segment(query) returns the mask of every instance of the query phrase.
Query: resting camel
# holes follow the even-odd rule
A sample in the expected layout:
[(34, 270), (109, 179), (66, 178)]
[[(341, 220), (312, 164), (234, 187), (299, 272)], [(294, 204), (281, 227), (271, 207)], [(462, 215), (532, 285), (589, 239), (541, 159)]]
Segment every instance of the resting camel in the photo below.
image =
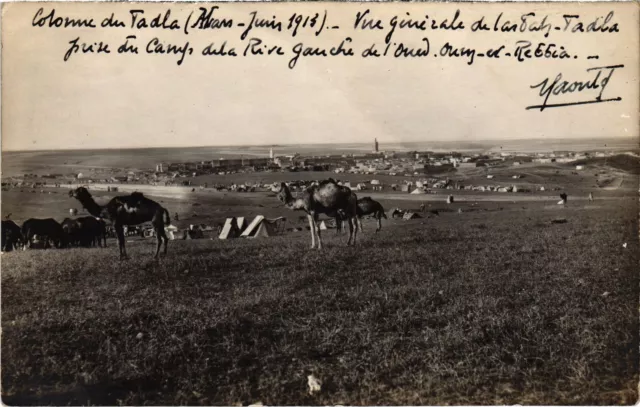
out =
[(357, 214), (357, 196), (348, 188), (337, 184), (333, 179), (330, 179), (309, 187), (303, 191), (302, 198), (294, 199), (287, 185), (283, 182), (277, 192), (278, 199), (284, 203), (289, 209), (296, 210), (304, 210), (307, 214), (309, 222), (311, 235), (311, 248), (315, 248), (315, 238), (317, 234), (318, 245), (318, 249), (322, 248), (321, 232), (318, 223), (318, 218), (320, 214), (324, 214), (330, 217), (336, 218), (340, 217), (349, 221), (350, 236), (347, 245), (351, 245), (352, 239), (355, 246), (358, 225), (356, 220)]
[[(377, 220), (377, 224), (376, 233), (380, 231), (382, 226), (381, 219), (383, 218), (387, 219), (387, 216), (382, 205), (378, 202), (369, 197), (364, 197), (357, 200), (357, 219), (360, 231), (364, 233), (364, 229), (362, 225), (361, 219), (365, 216), (372, 215)], [(340, 233), (342, 229), (342, 220), (337, 218), (336, 224), (337, 232)]]
[(160, 205), (154, 201), (144, 197), (142, 193), (135, 192), (130, 195), (114, 197), (104, 207), (97, 204), (87, 189), (82, 187), (70, 191), (69, 196), (76, 198), (90, 214), (98, 218), (107, 218), (113, 223), (118, 240), (120, 253), (120, 258), (127, 258), (125, 243), (124, 226), (138, 225), (149, 221), (152, 223), (157, 239), (157, 246), (155, 256), (157, 259), (163, 240), (164, 242), (164, 254), (167, 254), (167, 246), (168, 238), (165, 232), (165, 226), (170, 225), (170, 216), (168, 211)]

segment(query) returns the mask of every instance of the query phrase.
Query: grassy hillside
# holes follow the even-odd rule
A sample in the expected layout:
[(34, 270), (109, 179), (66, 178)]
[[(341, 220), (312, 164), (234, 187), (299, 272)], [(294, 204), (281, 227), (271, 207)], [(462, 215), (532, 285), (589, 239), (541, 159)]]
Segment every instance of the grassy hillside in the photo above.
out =
[[(430, 219), (387, 223), (380, 234), (359, 238), (357, 248), (344, 248), (345, 238), (326, 231), (326, 251), (310, 251), (308, 233), (250, 241), (170, 241), (169, 255), (158, 262), (151, 261), (152, 241), (130, 243), (131, 261), (118, 262), (114, 240), (108, 249), (82, 249), (21, 252), (2, 254), (2, 396), (7, 404), (227, 404), (262, 402), (270, 405), (337, 404), (634, 404), (637, 398), (638, 366), (638, 256), (637, 199), (627, 199), (559, 209), (555, 206), (513, 206), (500, 211), (449, 213)], [(322, 391), (312, 396), (307, 393), (306, 375), (314, 374), (323, 381)], [(554, 225), (551, 220), (563, 217), (568, 223)]]

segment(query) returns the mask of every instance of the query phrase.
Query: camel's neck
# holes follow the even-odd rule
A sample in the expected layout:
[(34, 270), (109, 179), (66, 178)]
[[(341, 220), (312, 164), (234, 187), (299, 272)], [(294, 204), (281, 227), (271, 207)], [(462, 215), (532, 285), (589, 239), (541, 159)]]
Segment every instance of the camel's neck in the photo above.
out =
[(304, 200), (299, 198), (297, 199), (293, 197), (289, 189), (285, 187), (284, 191), (285, 197), (285, 204), (289, 209), (296, 210), (307, 210)]
[(96, 217), (100, 217), (102, 212), (102, 207), (96, 203), (94, 199), (91, 197), (87, 197), (82, 199), (78, 199), (82, 205), (91, 215)]

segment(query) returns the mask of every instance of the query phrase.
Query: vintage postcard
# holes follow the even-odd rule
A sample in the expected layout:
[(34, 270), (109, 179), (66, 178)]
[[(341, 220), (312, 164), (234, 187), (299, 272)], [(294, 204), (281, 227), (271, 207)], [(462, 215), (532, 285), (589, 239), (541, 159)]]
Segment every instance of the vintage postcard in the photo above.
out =
[(13, 405), (632, 405), (638, 401), (640, 262), (638, 226), (640, 161), (639, 130), (639, 3), (572, 3), (316, 2), (240, 3), (31, 2), (2, 4), (1, 376), (2, 402)]

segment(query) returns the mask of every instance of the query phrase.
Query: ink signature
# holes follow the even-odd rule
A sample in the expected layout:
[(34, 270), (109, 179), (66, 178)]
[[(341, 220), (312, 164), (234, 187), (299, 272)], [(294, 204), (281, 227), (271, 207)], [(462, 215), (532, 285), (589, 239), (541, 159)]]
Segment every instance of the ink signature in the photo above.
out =
[[(616, 69), (623, 68), (625, 65), (615, 65), (590, 68), (585, 71), (590, 75), (587, 79), (579, 80), (563, 80), (563, 76), (560, 72), (554, 79), (546, 78), (539, 83), (535, 85), (530, 86), (531, 89), (539, 89), (539, 95), (543, 100), (542, 104), (530, 106), (526, 108), (527, 110), (536, 109), (542, 111), (548, 108), (561, 107), (608, 102), (621, 101), (622, 97), (603, 99), (602, 96)], [(582, 94), (592, 93), (599, 90), (599, 93), (592, 99), (579, 100), (574, 102), (554, 103), (549, 103), (551, 96), (557, 96), (571, 93)]]

